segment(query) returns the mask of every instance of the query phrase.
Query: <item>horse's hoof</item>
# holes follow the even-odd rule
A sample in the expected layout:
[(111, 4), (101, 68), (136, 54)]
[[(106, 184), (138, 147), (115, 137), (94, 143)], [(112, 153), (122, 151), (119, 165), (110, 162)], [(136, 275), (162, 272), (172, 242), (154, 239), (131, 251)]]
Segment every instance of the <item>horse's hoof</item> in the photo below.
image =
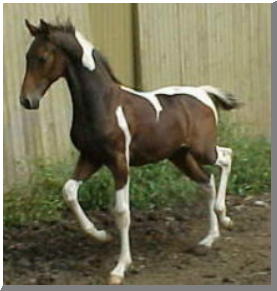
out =
[(104, 231), (106, 230), (103, 230), (99, 231), (99, 234), (97, 238), (100, 242), (107, 243), (113, 240), (112, 234), (111, 236), (108, 232)]
[(108, 283), (110, 285), (119, 285), (123, 284), (123, 280), (124, 278), (120, 276), (116, 275), (110, 275)]
[(222, 222), (223, 227), (228, 230), (232, 230), (234, 226), (234, 224), (230, 217), (225, 217), (223, 221)]
[(109, 233), (104, 230), (100, 230), (97, 234), (97, 235), (90, 233), (86, 233), (89, 238), (95, 240), (96, 240), (103, 243), (107, 243), (113, 240), (113, 236), (109, 234)]
[(199, 244), (195, 246), (191, 249), (191, 250), (194, 255), (199, 256), (206, 256), (210, 250), (212, 248), (210, 247), (205, 245)]
[(105, 241), (104, 239), (103, 242), (107, 243), (112, 241), (113, 240), (113, 236), (111, 235), (112, 234), (106, 233)]

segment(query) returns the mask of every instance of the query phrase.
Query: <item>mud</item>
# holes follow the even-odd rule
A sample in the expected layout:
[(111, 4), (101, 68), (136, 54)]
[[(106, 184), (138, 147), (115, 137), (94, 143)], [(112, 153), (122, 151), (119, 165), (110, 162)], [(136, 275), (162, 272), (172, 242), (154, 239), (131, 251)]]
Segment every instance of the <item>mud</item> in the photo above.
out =
[[(133, 260), (133, 264), (127, 274), (124, 284), (145, 285), (161, 285), (166, 284), (170, 285), (243, 284), (263, 285), (271, 283), (271, 273), (270, 194), (264, 194), (246, 199), (240, 197), (229, 195), (227, 202), (229, 213), (232, 217), (235, 224), (233, 231), (221, 230), (221, 237), (208, 252), (196, 252), (194, 247), (207, 231), (207, 215), (205, 202), (201, 201), (191, 207), (182, 207), (152, 211), (132, 211), (131, 241)], [(114, 240), (106, 244), (102, 244), (87, 237), (82, 233), (71, 214), (66, 212), (63, 220), (53, 223), (34, 223), (27, 226), (21, 226), (4, 229), (4, 284), (51, 285), (79, 285), (106, 284), (107, 276), (115, 264), (119, 249), (119, 240), (111, 213), (98, 212), (89, 213), (99, 227), (102, 226), (114, 235)]]

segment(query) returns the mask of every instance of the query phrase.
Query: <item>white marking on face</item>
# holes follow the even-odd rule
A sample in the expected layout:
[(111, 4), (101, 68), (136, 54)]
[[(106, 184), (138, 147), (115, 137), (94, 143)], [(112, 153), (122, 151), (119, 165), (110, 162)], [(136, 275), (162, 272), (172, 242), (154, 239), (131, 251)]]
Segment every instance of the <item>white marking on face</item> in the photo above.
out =
[(173, 86), (161, 88), (153, 91), (145, 92), (139, 92), (132, 89), (121, 86), (121, 89), (142, 97), (148, 100), (153, 106), (156, 111), (156, 116), (158, 121), (159, 119), (159, 114), (163, 109), (157, 96), (155, 95), (161, 94), (168, 95), (185, 94), (190, 95), (194, 97), (207, 106), (213, 111), (216, 121), (217, 123), (218, 119), (218, 116), (216, 108), (212, 100), (204, 88), (198, 87)]
[(93, 56), (93, 52), (94, 48), (92, 44), (86, 39), (84, 37), (79, 31), (75, 31), (75, 36), (77, 40), (82, 48), (83, 52), (82, 59), (82, 63), (85, 67), (91, 71), (93, 71), (95, 68), (96, 67), (95, 62)]
[(118, 106), (116, 110), (116, 114), (118, 125), (123, 132), (125, 137), (125, 153), (127, 166), (129, 166), (129, 148), (131, 141), (131, 135), (126, 118), (124, 114), (123, 110), (121, 106)]
[(156, 119), (158, 122), (160, 113), (162, 111), (162, 107), (159, 100), (155, 94), (152, 93), (154, 92), (139, 92), (129, 88), (122, 86), (121, 85), (121, 89), (122, 89), (131, 93), (139, 96), (144, 98), (151, 103), (151, 104), (156, 112)]

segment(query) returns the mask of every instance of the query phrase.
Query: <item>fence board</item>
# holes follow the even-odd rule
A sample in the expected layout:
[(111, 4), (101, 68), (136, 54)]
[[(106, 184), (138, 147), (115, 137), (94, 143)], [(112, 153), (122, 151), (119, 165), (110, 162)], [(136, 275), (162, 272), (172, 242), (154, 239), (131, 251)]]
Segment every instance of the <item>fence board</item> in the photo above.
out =
[(143, 89), (146, 90), (163, 85), (179, 84), (181, 80), (180, 67), (180, 52), (178, 32), (178, 4), (138, 4), (139, 40), (139, 56), (140, 54), (141, 80)]
[(225, 89), (236, 94), (245, 102), (246, 106), (236, 112), (226, 115), (234, 121), (251, 126), (251, 133), (270, 137), (271, 111), (271, 77), (270, 52), (271, 42), (270, 34), (271, 26), (270, 4), (138, 4), (139, 33), (141, 62), (141, 87), (146, 90), (168, 85), (192, 85), (211, 84)]

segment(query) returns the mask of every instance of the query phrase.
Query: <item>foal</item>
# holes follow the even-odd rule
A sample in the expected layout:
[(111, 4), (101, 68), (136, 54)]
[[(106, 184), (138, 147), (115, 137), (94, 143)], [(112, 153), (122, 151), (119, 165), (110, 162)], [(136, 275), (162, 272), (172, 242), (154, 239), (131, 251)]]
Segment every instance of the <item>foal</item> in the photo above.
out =
[[(40, 100), (51, 84), (61, 77), (65, 78), (70, 91), (73, 105), (73, 121), (70, 135), (73, 143), (81, 153), (73, 175), (65, 184), (63, 190), (64, 199), (73, 212), (85, 232), (100, 241), (109, 241), (112, 237), (104, 230), (98, 230), (87, 217), (78, 203), (78, 187), (102, 166), (107, 166), (113, 175), (116, 189), (115, 218), (121, 237), (121, 248), (118, 263), (112, 271), (109, 280), (110, 284), (122, 284), (126, 270), (131, 263), (131, 257), (129, 241), (130, 212), (129, 205), (129, 167), (142, 165), (168, 159), (189, 177), (196, 182), (210, 195), (209, 204), (209, 233), (198, 243), (209, 248), (220, 235), (218, 221), (226, 228), (232, 227), (232, 221), (226, 214), (225, 198), (227, 182), (231, 167), (232, 149), (216, 146), (216, 130), (218, 118), (217, 107), (228, 110), (238, 107), (238, 102), (231, 95), (211, 86), (193, 87), (168, 87), (149, 92), (140, 92), (124, 87), (118, 82), (104, 58), (71, 24), (61, 25), (53, 25), (41, 20), (39, 28), (26, 21), (26, 26), (34, 39), (26, 55), (27, 66), (20, 97), (21, 104), (28, 109), (38, 109)], [(218, 193), (216, 193), (214, 176), (206, 173), (201, 166), (206, 164), (219, 166), (222, 170)]]

